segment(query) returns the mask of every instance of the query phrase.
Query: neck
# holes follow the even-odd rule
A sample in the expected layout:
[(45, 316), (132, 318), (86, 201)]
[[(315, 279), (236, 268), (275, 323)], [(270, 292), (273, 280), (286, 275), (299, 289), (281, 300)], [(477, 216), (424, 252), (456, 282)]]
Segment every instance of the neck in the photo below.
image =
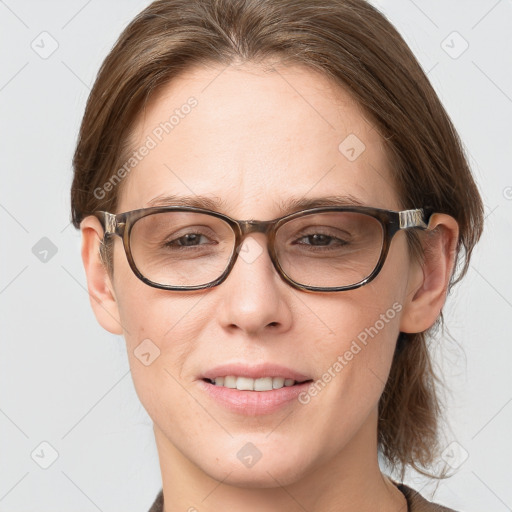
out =
[(381, 473), (378, 463), (376, 433), (377, 411), (373, 411), (362, 428), (339, 453), (331, 453), (308, 465), (308, 460), (303, 467), (291, 468), (286, 482), (272, 476), (271, 466), (265, 471), (263, 481), (251, 481), (250, 486), (242, 485), (233, 478), (233, 471), (226, 471), (224, 475), (214, 478), (200, 467), (201, 459), (194, 463), (179, 451), (155, 424), (154, 429), (161, 467), (164, 499), (164, 512), (186, 511), (195, 512), (211, 512), (219, 510), (253, 512), (259, 511), (274, 512), (285, 510), (292, 512), (370, 512), (377, 510), (384, 512), (407, 512), (406, 498), (387, 477)]

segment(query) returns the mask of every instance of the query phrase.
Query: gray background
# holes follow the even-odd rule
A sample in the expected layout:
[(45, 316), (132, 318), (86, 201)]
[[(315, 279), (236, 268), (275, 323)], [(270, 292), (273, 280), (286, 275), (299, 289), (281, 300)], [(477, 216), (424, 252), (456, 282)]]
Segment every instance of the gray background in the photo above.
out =
[[(0, 276), (1, 346), (0, 369), (0, 511), (147, 511), (162, 483), (150, 420), (137, 399), (130, 376), (123, 339), (102, 330), (91, 313), (80, 256), (80, 235), (69, 223), (69, 194), (72, 154), (85, 102), (98, 68), (125, 24), (149, 2), (145, 1), (44, 1), (0, 0), (1, 73), (0, 78), (2, 185), (0, 189), (1, 255)], [(512, 4), (511, 0), (445, 1), (380, 0), (375, 2), (399, 29), (423, 65), (463, 139), (486, 205), (486, 232), (474, 256), (467, 279), (449, 296), (445, 319), (454, 340), (446, 339), (435, 355), (449, 385), (446, 461), (459, 469), (454, 477), (440, 484), (434, 499), (463, 512), (512, 510), (511, 470), (512, 438), (511, 318), (512, 314), (512, 125)], [(406, 481), (431, 498), (432, 485), (411, 474)]]

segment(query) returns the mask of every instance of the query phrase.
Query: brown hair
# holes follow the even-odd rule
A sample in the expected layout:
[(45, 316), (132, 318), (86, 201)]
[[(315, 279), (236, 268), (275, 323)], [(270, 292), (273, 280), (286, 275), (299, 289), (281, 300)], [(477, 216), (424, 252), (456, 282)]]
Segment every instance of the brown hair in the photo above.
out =
[[(466, 274), (473, 247), (480, 237), (483, 224), (483, 206), (454, 127), (422, 69), (401, 36), (382, 14), (363, 0), (318, 0), (314, 2), (299, 0), (158, 0), (142, 11), (123, 32), (102, 65), (88, 100), (73, 161), (74, 177), (71, 193), (72, 221), (77, 228), (83, 218), (96, 210), (116, 211), (119, 186), (98, 198), (94, 191), (103, 186), (127, 158), (130, 130), (146, 102), (158, 88), (191, 66), (210, 63), (259, 62), (273, 58), (319, 71), (350, 92), (373, 122), (385, 141), (398, 194), (405, 209), (427, 206), (456, 218), (460, 229), (457, 251), (459, 265), (452, 277), (451, 286)], [(432, 465), (439, 453), (438, 422), (441, 408), (435, 385), (437, 381), (426, 342), (433, 334), (430, 330), (424, 333), (400, 334), (389, 378), (379, 404), (378, 440), (380, 449), (394, 469), (401, 469), (402, 478), (407, 464), (420, 471)], [(409, 237), (412, 250), (419, 251), (418, 239)], [(442, 325), (442, 314), (436, 326)]]

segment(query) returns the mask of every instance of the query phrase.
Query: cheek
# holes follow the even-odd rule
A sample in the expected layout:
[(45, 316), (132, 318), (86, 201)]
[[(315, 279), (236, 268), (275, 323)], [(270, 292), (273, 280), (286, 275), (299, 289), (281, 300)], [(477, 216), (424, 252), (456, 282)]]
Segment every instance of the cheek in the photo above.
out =
[(332, 332), (327, 336), (320, 337), (314, 349), (309, 351), (312, 364), (319, 372), (317, 378), (299, 400), (304, 406), (296, 423), (308, 424), (308, 431), (317, 433), (311, 441), (313, 449), (327, 457), (332, 453), (340, 450), (361, 430), (376, 428), (369, 419), (377, 414), (377, 407), (388, 377), (399, 332), (400, 302), (394, 300), (394, 294), (382, 290), (378, 294), (367, 285), (348, 298), (335, 300), (327, 307), (324, 303), (322, 317)]
[[(376, 278), (366, 286), (354, 291), (349, 309), (349, 314), (354, 320), (350, 327), (351, 352), (357, 352), (359, 346), (361, 347), (360, 358), (368, 364), (367, 370), (385, 383), (391, 363), (399, 331), (400, 319), (406, 298), (407, 281), (409, 262), (406, 244), (403, 238), (396, 237), (391, 247), (383, 268)], [(351, 357), (349, 352), (346, 357)]]
[(130, 268), (121, 244), (115, 248), (114, 269), (114, 289), (120, 317), (129, 351), (133, 351), (144, 339), (149, 339), (158, 345), (166, 336), (170, 336), (173, 330), (179, 330), (182, 325), (181, 321), (187, 317), (187, 312), (199, 298), (190, 293), (186, 295), (182, 293), (162, 290), (149, 286), (138, 278)]
[(399, 330), (399, 320), (403, 306), (393, 293), (388, 293), (384, 290), (374, 294), (369, 285), (359, 291), (354, 291), (352, 296), (341, 303), (339, 299), (328, 307), (323, 306), (323, 319), (330, 329), (330, 335), (320, 339), (316, 346), (318, 361), (315, 367), (324, 369), (320, 380), (324, 381), (337, 380), (339, 389), (346, 398), (357, 400), (365, 396), (371, 397), (371, 400), (377, 400), (375, 394), (382, 390), (388, 375)]
[[(346, 422), (348, 417), (352, 417), (355, 426), (372, 408), (376, 407), (388, 377), (399, 332), (400, 319), (404, 305), (407, 280), (408, 258), (405, 244), (398, 238), (396, 245), (391, 248), (385, 265), (377, 277), (369, 284), (360, 288), (329, 297), (323, 296), (312, 296), (308, 304), (313, 311), (318, 312), (320, 319), (329, 329), (329, 335), (318, 336), (312, 356), (316, 368), (321, 369), (322, 373), (308, 395), (303, 397), (305, 403), (316, 403), (319, 408), (318, 415), (327, 403), (337, 406), (331, 409), (335, 425), (339, 421)], [(316, 400), (316, 396), (324, 397)]]
[(201, 325), (196, 306), (201, 299), (200, 295), (165, 291), (148, 286), (134, 275), (127, 262), (120, 259), (114, 261), (114, 286), (119, 315), (123, 330), (132, 378), (139, 398), (150, 414), (163, 405), (162, 395), (180, 397), (181, 388), (177, 382), (181, 378), (182, 368), (189, 355), (194, 349), (194, 340)]
[[(379, 274), (368, 284), (359, 288), (338, 294), (310, 296), (310, 305), (312, 310), (318, 312), (318, 316), (329, 329), (332, 338), (338, 339), (340, 343), (335, 343), (338, 349), (348, 349), (352, 340), (357, 340), (363, 344), (377, 337), (382, 340), (375, 349), (376, 352), (393, 350), (395, 341), (399, 333), (400, 316), (406, 299), (408, 269), (410, 263), (404, 238), (396, 237), (391, 246), (385, 263)], [(332, 347), (332, 341), (327, 344)]]
[(185, 296), (183, 294), (152, 288), (139, 280), (136, 284), (132, 280), (126, 279), (119, 295), (118, 305), (129, 357), (134, 367), (138, 368), (133, 359), (141, 360), (141, 352), (145, 354), (149, 351), (155, 367), (160, 366), (165, 358), (167, 368), (172, 369), (173, 373), (180, 376), (183, 363), (195, 345), (194, 342), (202, 325), (201, 318), (197, 314), (196, 306), (202, 298), (193, 294)]
[(183, 369), (195, 348), (196, 331), (199, 327), (193, 312), (197, 297), (177, 299), (167, 292), (167, 297), (161, 297), (159, 291), (141, 283), (146, 289), (136, 286), (129, 292), (125, 290), (120, 307), (121, 318), (125, 329), (125, 339), (132, 379), (139, 400), (155, 423), (167, 426), (169, 418), (176, 418), (176, 411), (179, 411), (179, 424), (177, 431), (181, 425), (196, 425), (199, 420), (197, 407), (187, 389), (188, 384), (183, 378)]

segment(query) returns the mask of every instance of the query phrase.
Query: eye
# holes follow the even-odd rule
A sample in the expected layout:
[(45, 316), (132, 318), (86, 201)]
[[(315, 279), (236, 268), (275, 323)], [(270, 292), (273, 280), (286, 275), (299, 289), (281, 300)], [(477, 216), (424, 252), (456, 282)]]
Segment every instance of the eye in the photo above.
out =
[[(209, 239), (205, 235), (201, 233), (196, 232), (194, 233), (188, 233), (177, 238), (170, 240), (166, 241), (164, 245), (167, 247), (190, 247), (202, 245), (206, 245)], [(199, 243), (202, 241), (204, 243)]]
[[(305, 235), (298, 239), (298, 243), (304, 245), (310, 245), (316, 247), (324, 247), (339, 246), (343, 246), (348, 244), (348, 242), (339, 238), (324, 234), (320, 233), (311, 234)], [(307, 241), (306, 243), (303, 241)]]
[(321, 249), (322, 248), (333, 249), (343, 247), (349, 244), (348, 241), (333, 235), (319, 232), (304, 233), (302, 234), (291, 244), (301, 246)]

